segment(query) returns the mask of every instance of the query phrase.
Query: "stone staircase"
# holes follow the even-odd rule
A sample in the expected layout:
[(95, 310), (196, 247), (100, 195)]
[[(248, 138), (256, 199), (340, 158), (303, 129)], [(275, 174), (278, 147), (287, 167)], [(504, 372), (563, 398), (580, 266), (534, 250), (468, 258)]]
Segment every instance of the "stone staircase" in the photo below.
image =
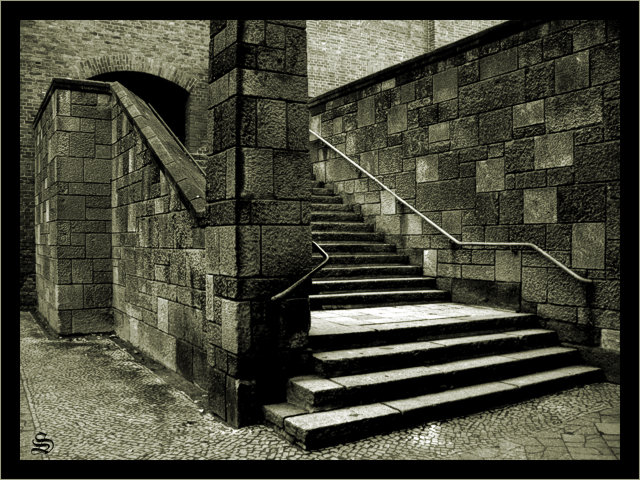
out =
[(291, 378), (288, 383), (285, 403), (263, 406), (266, 422), (288, 440), (306, 449), (316, 449), (447, 417), (460, 415), (603, 379), (600, 369), (582, 365), (578, 351), (560, 345), (555, 331), (540, 329), (535, 315), (447, 302), (447, 293), (434, 288), (435, 279), (421, 276), (421, 267), (412, 265), (355, 213), (327, 188), (315, 184), (312, 194), (312, 237), (331, 255), (331, 262), (313, 279), (311, 300), (312, 324), (309, 336), (311, 355), (308, 375)]

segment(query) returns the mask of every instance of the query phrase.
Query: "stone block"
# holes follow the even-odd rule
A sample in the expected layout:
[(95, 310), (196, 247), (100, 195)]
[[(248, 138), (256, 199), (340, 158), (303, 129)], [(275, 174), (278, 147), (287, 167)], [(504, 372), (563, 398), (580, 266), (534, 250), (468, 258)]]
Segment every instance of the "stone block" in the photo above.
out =
[(109, 183), (111, 180), (111, 169), (112, 171), (111, 159), (85, 158), (84, 161), (84, 182)]
[(69, 134), (69, 155), (72, 157), (95, 157), (95, 134), (93, 133), (73, 132)]
[[(478, 123), (476, 115), (458, 119), (451, 122), (451, 148), (454, 149), (470, 147), (474, 146), (478, 144)], [(430, 135), (431, 133), (431, 127), (430, 128)]]
[(406, 199), (410, 199), (415, 197), (415, 192), (416, 178), (415, 173), (411, 172), (407, 172), (405, 173), (401, 173), (396, 176), (396, 192), (401, 198)]
[(425, 182), (430, 182), (439, 180), (438, 173), (438, 154), (433, 154), (416, 158), (416, 182), (420, 183)]
[(388, 133), (391, 134), (401, 132), (407, 129), (407, 108), (406, 104), (402, 104), (393, 106), (389, 109), (387, 122), (388, 128)]
[(618, 180), (620, 177), (620, 145), (618, 141), (614, 141), (600, 144), (576, 146), (575, 151), (575, 177), (577, 183)]
[(576, 51), (582, 50), (606, 42), (606, 26), (604, 20), (594, 20), (582, 24), (573, 29), (573, 50)]
[(590, 49), (590, 69), (591, 85), (597, 85), (614, 81), (619, 80), (620, 76), (620, 43), (615, 41)]
[(487, 144), (505, 141), (512, 139), (512, 117), (511, 108), (507, 108), (485, 113), (479, 115), (479, 142), (482, 144)]
[(523, 44), (518, 46), (518, 64), (520, 68), (521, 68), (539, 63), (542, 61), (542, 39)]
[(384, 215), (390, 215), (396, 213), (396, 202), (397, 202), (395, 198), (392, 194), (384, 190), (380, 192), (380, 213)]
[(602, 108), (603, 104), (601, 90), (600, 88), (590, 88), (555, 96), (545, 99), (545, 120), (548, 132), (554, 132), (582, 127), (584, 126), (602, 122), (603, 114)]
[(601, 341), (600, 345), (602, 349), (620, 352), (620, 330), (602, 329), (601, 332)]
[(524, 190), (524, 223), (557, 223), (557, 189), (555, 188), (541, 188)]
[(571, 53), (572, 47), (572, 37), (570, 31), (563, 31), (553, 35), (543, 37), (543, 53), (544, 59), (554, 58)]
[(448, 140), (450, 139), (449, 122), (443, 122), (429, 126), (429, 142), (432, 143)]
[(458, 97), (458, 72), (457, 68), (451, 68), (433, 76), (433, 103), (437, 103)]
[(461, 277), (461, 266), (459, 265), (448, 264), (442, 263), (437, 263), (437, 269), (438, 277), (459, 278)]
[(499, 201), (499, 193), (479, 193), (476, 195), (475, 216), (475, 223), (479, 225), (487, 225), (499, 223), (499, 214), (500, 210)]
[(577, 223), (573, 225), (572, 234), (572, 267), (577, 268), (604, 269), (605, 237), (605, 223)]
[(460, 88), (459, 103), (459, 112), (460, 116), (466, 116), (510, 106), (521, 103), (525, 101), (524, 89), (525, 79), (524, 70), (519, 70), (465, 86)]
[(85, 197), (81, 196), (77, 196), (59, 195), (57, 199), (57, 219), (62, 220), (85, 220)]
[(383, 174), (398, 172), (402, 171), (402, 162), (403, 158), (402, 151), (402, 146), (396, 146), (394, 147), (386, 148), (379, 151), (378, 156), (378, 173)]
[(251, 70), (247, 69), (242, 70), (241, 93), (242, 95), (283, 100), (290, 100), (302, 102), (306, 101), (308, 97), (307, 92), (307, 80), (306, 76), (292, 75), (276, 72)]
[(416, 195), (416, 208), (421, 211), (455, 210), (475, 207), (475, 178), (461, 178), (461, 179), (445, 180), (434, 183), (418, 183)]
[(374, 97), (370, 96), (358, 101), (357, 106), (357, 122), (358, 128), (374, 124), (375, 120), (375, 110)]
[(169, 302), (166, 298), (157, 297), (157, 328), (164, 332), (168, 334), (169, 328)]
[(442, 211), (442, 222), (441, 227), (446, 231), (451, 234), (462, 234), (462, 212), (459, 210), (455, 210), (453, 211)]
[(86, 236), (86, 254), (87, 258), (111, 258), (111, 234), (101, 233), (88, 233)]
[(165, 366), (171, 370), (177, 371), (176, 356), (176, 338), (161, 331), (156, 328), (149, 326), (142, 322), (136, 322), (138, 325), (138, 345), (140, 349), (146, 353), (152, 358)]
[(225, 299), (221, 299), (221, 317), (222, 327), (221, 331), (222, 335), (221, 342), (221, 346), (226, 350), (235, 354), (243, 354), (247, 353), (252, 344), (251, 327), (251, 306), (250, 302), (237, 302)]
[(83, 309), (83, 285), (54, 285), (54, 308), (58, 310), (62, 310)]
[(484, 192), (504, 190), (505, 185), (504, 180), (504, 158), (497, 158), (484, 161), (480, 161), (476, 163), (476, 192)]
[(285, 66), (288, 73), (299, 75), (307, 75), (307, 55), (306, 36), (305, 31), (297, 28), (285, 28), (285, 51), (286, 57)]
[(536, 101), (530, 102), (514, 106), (513, 111), (513, 127), (518, 128), (543, 123), (544, 121), (544, 100), (538, 100)]
[(72, 333), (77, 334), (81, 334), (105, 332), (110, 332), (114, 330), (114, 319), (110, 308), (101, 308), (99, 309), (94, 309), (74, 310), (72, 313)]
[(522, 267), (522, 299), (529, 302), (543, 303), (547, 301), (547, 290), (548, 280), (547, 269), (543, 268), (534, 268)]
[(588, 51), (583, 51), (575, 54), (559, 58), (555, 60), (555, 93), (558, 94), (589, 87), (589, 55)]
[(306, 226), (263, 226), (261, 239), (262, 269), (262, 275), (276, 277), (302, 275), (307, 271), (311, 261), (311, 240), (310, 227)]
[(427, 128), (417, 128), (403, 133), (403, 157), (413, 157), (428, 154), (429, 150), (428, 133)]
[(285, 102), (281, 101), (266, 99), (257, 99), (257, 147), (267, 147), (285, 149), (287, 145), (287, 106)]
[(309, 121), (309, 114), (307, 104), (289, 103), (287, 106), (287, 148), (295, 150), (302, 150), (307, 151), (309, 145), (306, 136), (308, 135)]
[(605, 186), (596, 184), (592, 185), (581, 185), (558, 187), (558, 222), (585, 222), (604, 221), (606, 217), (606, 190)]
[(80, 158), (58, 157), (54, 160), (56, 167), (56, 177), (59, 182), (83, 182), (83, 160)]
[(494, 269), (493, 265), (489, 266), (479, 265), (462, 265), (462, 270), (461, 277), (464, 279), (482, 280), (493, 281), (495, 278)]
[(437, 250), (433, 249), (431, 250), (425, 249), (423, 252), (423, 276), (437, 277), (437, 265), (438, 267), (437, 258)]
[(561, 269), (556, 267), (548, 269), (548, 302), (558, 305), (577, 306), (581, 307), (587, 305), (586, 292), (586, 286), (572, 277)]
[(401, 216), (401, 233), (404, 235), (418, 235), (422, 234), (422, 228), (423, 220), (416, 214), (405, 214)]
[(590, 305), (596, 308), (599, 308), (618, 311), (620, 310), (620, 281), (616, 280), (608, 280), (606, 281), (599, 281), (594, 284), (592, 301)]
[(71, 259), (72, 265), (72, 281), (74, 284), (87, 283), (92, 283), (93, 279), (93, 275), (92, 260), (82, 259)]
[(176, 343), (176, 372), (189, 381), (193, 381), (193, 345), (177, 338)]
[(549, 319), (569, 323), (576, 323), (577, 319), (577, 308), (570, 306), (562, 306), (543, 303), (538, 305), (537, 310), (537, 314), (540, 318)]
[(69, 132), (57, 131), (51, 136), (48, 145), (48, 158), (52, 159), (57, 156), (69, 157)]
[(515, 70), (518, 67), (517, 62), (517, 48), (513, 48), (491, 55), (480, 58), (479, 63), (480, 80), (482, 80)]
[(534, 166), (534, 140), (530, 138), (525, 138), (507, 142), (505, 144), (504, 151), (505, 169), (505, 173), (512, 173), (533, 170)]
[(548, 97), (554, 94), (555, 79), (554, 72), (554, 64), (552, 61), (525, 68), (524, 81), (524, 90), (523, 101), (530, 101)]
[(394, 235), (399, 235), (401, 232), (401, 219), (400, 215), (382, 215), (376, 218), (376, 230), (387, 234)]
[(112, 285), (108, 284), (97, 284), (95, 285), (84, 285), (84, 307), (87, 308), (111, 307), (113, 295), (112, 289)]
[(551, 134), (535, 137), (535, 169), (563, 167), (572, 165), (574, 156), (573, 145), (573, 132), (563, 132), (561, 133)]
[(310, 171), (309, 156), (307, 152), (275, 151), (273, 158), (274, 192), (277, 198), (286, 199), (300, 199), (307, 198), (309, 194), (308, 176)]
[(521, 282), (521, 251), (501, 250), (495, 250), (495, 277), (496, 281), (511, 282)]
[(242, 164), (242, 174), (243, 176), (242, 189), (239, 196), (257, 198), (272, 196), (274, 192), (273, 153), (271, 149), (255, 149), (243, 148), (240, 153)]

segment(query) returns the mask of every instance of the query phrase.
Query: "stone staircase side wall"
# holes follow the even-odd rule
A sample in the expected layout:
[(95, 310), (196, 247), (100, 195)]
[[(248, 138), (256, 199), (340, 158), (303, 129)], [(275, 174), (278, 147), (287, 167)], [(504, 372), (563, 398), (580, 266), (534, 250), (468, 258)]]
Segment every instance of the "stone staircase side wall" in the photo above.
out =
[(486, 302), (535, 313), (559, 331), (562, 340), (611, 352), (619, 351), (620, 305), (620, 144), (620, 42), (618, 22), (606, 20), (578, 20), (509, 22), (319, 96), (310, 102), (310, 126), (455, 237), (467, 241), (515, 241), (535, 243), (580, 274), (596, 280), (589, 289), (530, 250), (451, 249), (448, 241), (311, 135), (311, 155), (316, 179), (332, 183), (349, 202), (359, 205), (364, 216), (415, 261), (423, 265), (425, 274), (437, 276), (441, 287), (452, 291), (453, 301)]

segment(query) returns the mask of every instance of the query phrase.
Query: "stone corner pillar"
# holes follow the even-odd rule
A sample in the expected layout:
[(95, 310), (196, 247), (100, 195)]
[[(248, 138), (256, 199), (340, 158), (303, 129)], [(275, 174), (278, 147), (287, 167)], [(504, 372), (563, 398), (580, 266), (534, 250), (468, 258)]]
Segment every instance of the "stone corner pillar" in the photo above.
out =
[[(211, 24), (210, 69), (210, 103), (209, 114), (212, 154), (206, 162), (208, 212), (204, 220), (207, 268), (206, 308), (210, 410), (235, 427), (258, 422), (261, 404), (283, 400), (287, 361), (292, 359), (292, 352), (303, 350), (309, 326), (308, 289), (303, 288), (282, 305), (269, 300), (312, 268), (309, 202), (311, 166), (308, 153), (307, 67), (305, 21), (253, 20), (213, 20)], [(299, 315), (298, 323), (282, 313), (293, 311)]]

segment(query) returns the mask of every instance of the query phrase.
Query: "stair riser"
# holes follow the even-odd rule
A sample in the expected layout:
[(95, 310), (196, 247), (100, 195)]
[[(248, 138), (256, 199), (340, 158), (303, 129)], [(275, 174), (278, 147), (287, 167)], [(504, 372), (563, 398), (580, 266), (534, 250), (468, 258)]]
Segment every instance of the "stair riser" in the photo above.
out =
[[(330, 256), (328, 263), (328, 265), (352, 265), (375, 264), (386, 264), (390, 263), (397, 264), (408, 264), (408, 257), (406, 256), (395, 254), (383, 254), (372, 254), (353, 255), (345, 254)], [(313, 262), (320, 262), (323, 258), (319, 255), (313, 255)]]
[(373, 278), (368, 281), (359, 281), (355, 282), (346, 280), (330, 284), (324, 284), (312, 283), (312, 294), (338, 292), (370, 291), (396, 289), (408, 289), (412, 288), (419, 289), (436, 289), (436, 279), (430, 278), (407, 280), (400, 279), (396, 280), (377, 280)]
[(343, 203), (341, 198), (336, 196), (318, 195), (311, 194), (310, 200), (312, 204), (341, 204)]
[(360, 253), (395, 252), (396, 250), (395, 245), (382, 243), (378, 244), (374, 243), (368, 245), (364, 244), (356, 244), (358, 243), (351, 244), (329, 245), (320, 243), (320, 245), (328, 254), (337, 253), (352, 253), (356, 254)]
[(333, 188), (322, 187), (320, 188), (312, 188), (312, 195), (323, 196), (332, 196), (334, 195)]
[(312, 233), (313, 240), (317, 242), (328, 241), (365, 241), (369, 242), (380, 241), (380, 242), (384, 241), (384, 234), (380, 233), (370, 232), (362, 231), (364, 232), (344, 232), (318, 231), (314, 230)]
[(372, 292), (363, 292), (363, 295), (356, 296), (340, 297), (329, 294), (316, 297), (310, 297), (310, 305), (311, 309), (330, 308), (362, 308), (365, 306), (387, 304), (401, 305), (411, 303), (426, 303), (438, 301), (439, 302), (445, 301), (449, 298), (444, 292), (438, 291), (431, 293), (412, 292), (404, 293), (388, 293), (382, 292), (369, 295), (364, 294)]
[(404, 275), (419, 276), (422, 272), (420, 267), (411, 265), (397, 265), (398, 266), (364, 267), (355, 266), (352, 268), (325, 268), (316, 273), (313, 277), (318, 279), (325, 278), (343, 277), (346, 278), (373, 276), (384, 277), (382, 276)]
[(452, 324), (428, 325), (417, 327), (410, 327), (385, 331), (368, 331), (349, 334), (315, 335), (309, 336), (309, 346), (315, 352), (356, 348), (408, 342), (436, 340), (446, 338), (457, 338), (465, 336), (487, 334), (497, 331), (508, 331), (532, 328), (540, 328), (535, 316), (519, 317), (492, 318), (470, 322), (464, 322)]
[(311, 222), (353, 222), (362, 221), (362, 217), (353, 212), (344, 212), (340, 211), (330, 212), (322, 212), (312, 211), (311, 216)]
[(311, 203), (311, 212), (313, 213), (330, 212), (334, 212), (338, 211), (343, 212), (352, 212), (353, 208), (352, 206), (340, 203)]
[(575, 351), (490, 366), (482, 366), (459, 371), (437, 373), (426, 376), (399, 380), (381, 384), (368, 385), (315, 392), (302, 388), (294, 382), (289, 382), (287, 393), (287, 401), (310, 411), (318, 411), (377, 402), (389, 401), (401, 398), (421, 395), (479, 383), (484, 383), (536, 372), (541, 370), (561, 367), (577, 363), (580, 358)]
[(502, 339), (481, 341), (469, 344), (451, 345), (440, 348), (395, 353), (395, 354), (327, 361), (312, 357), (315, 372), (320, 375), (327, 376), (349, 375), (377, 371), (410, 367), (417, 365), (425, 365), (434, 364), (445, 359), (449, 361), (461, 360), (483, 355), (493, 355), (527, 349), (544, 347), (552, 345), (558, 340), (554, 331), (548, 333), (521, 338), (515, 336)]
[(314, 241), (318, 242), (315, 232), (335, 232), (339, 233), (346, 232), (373, 232), (373, 225), (362, 223), (347, 223), (338, 221), (332, 222), (328, 221), (326, 222), (312, 222), (311, 224), (312, 234)]

